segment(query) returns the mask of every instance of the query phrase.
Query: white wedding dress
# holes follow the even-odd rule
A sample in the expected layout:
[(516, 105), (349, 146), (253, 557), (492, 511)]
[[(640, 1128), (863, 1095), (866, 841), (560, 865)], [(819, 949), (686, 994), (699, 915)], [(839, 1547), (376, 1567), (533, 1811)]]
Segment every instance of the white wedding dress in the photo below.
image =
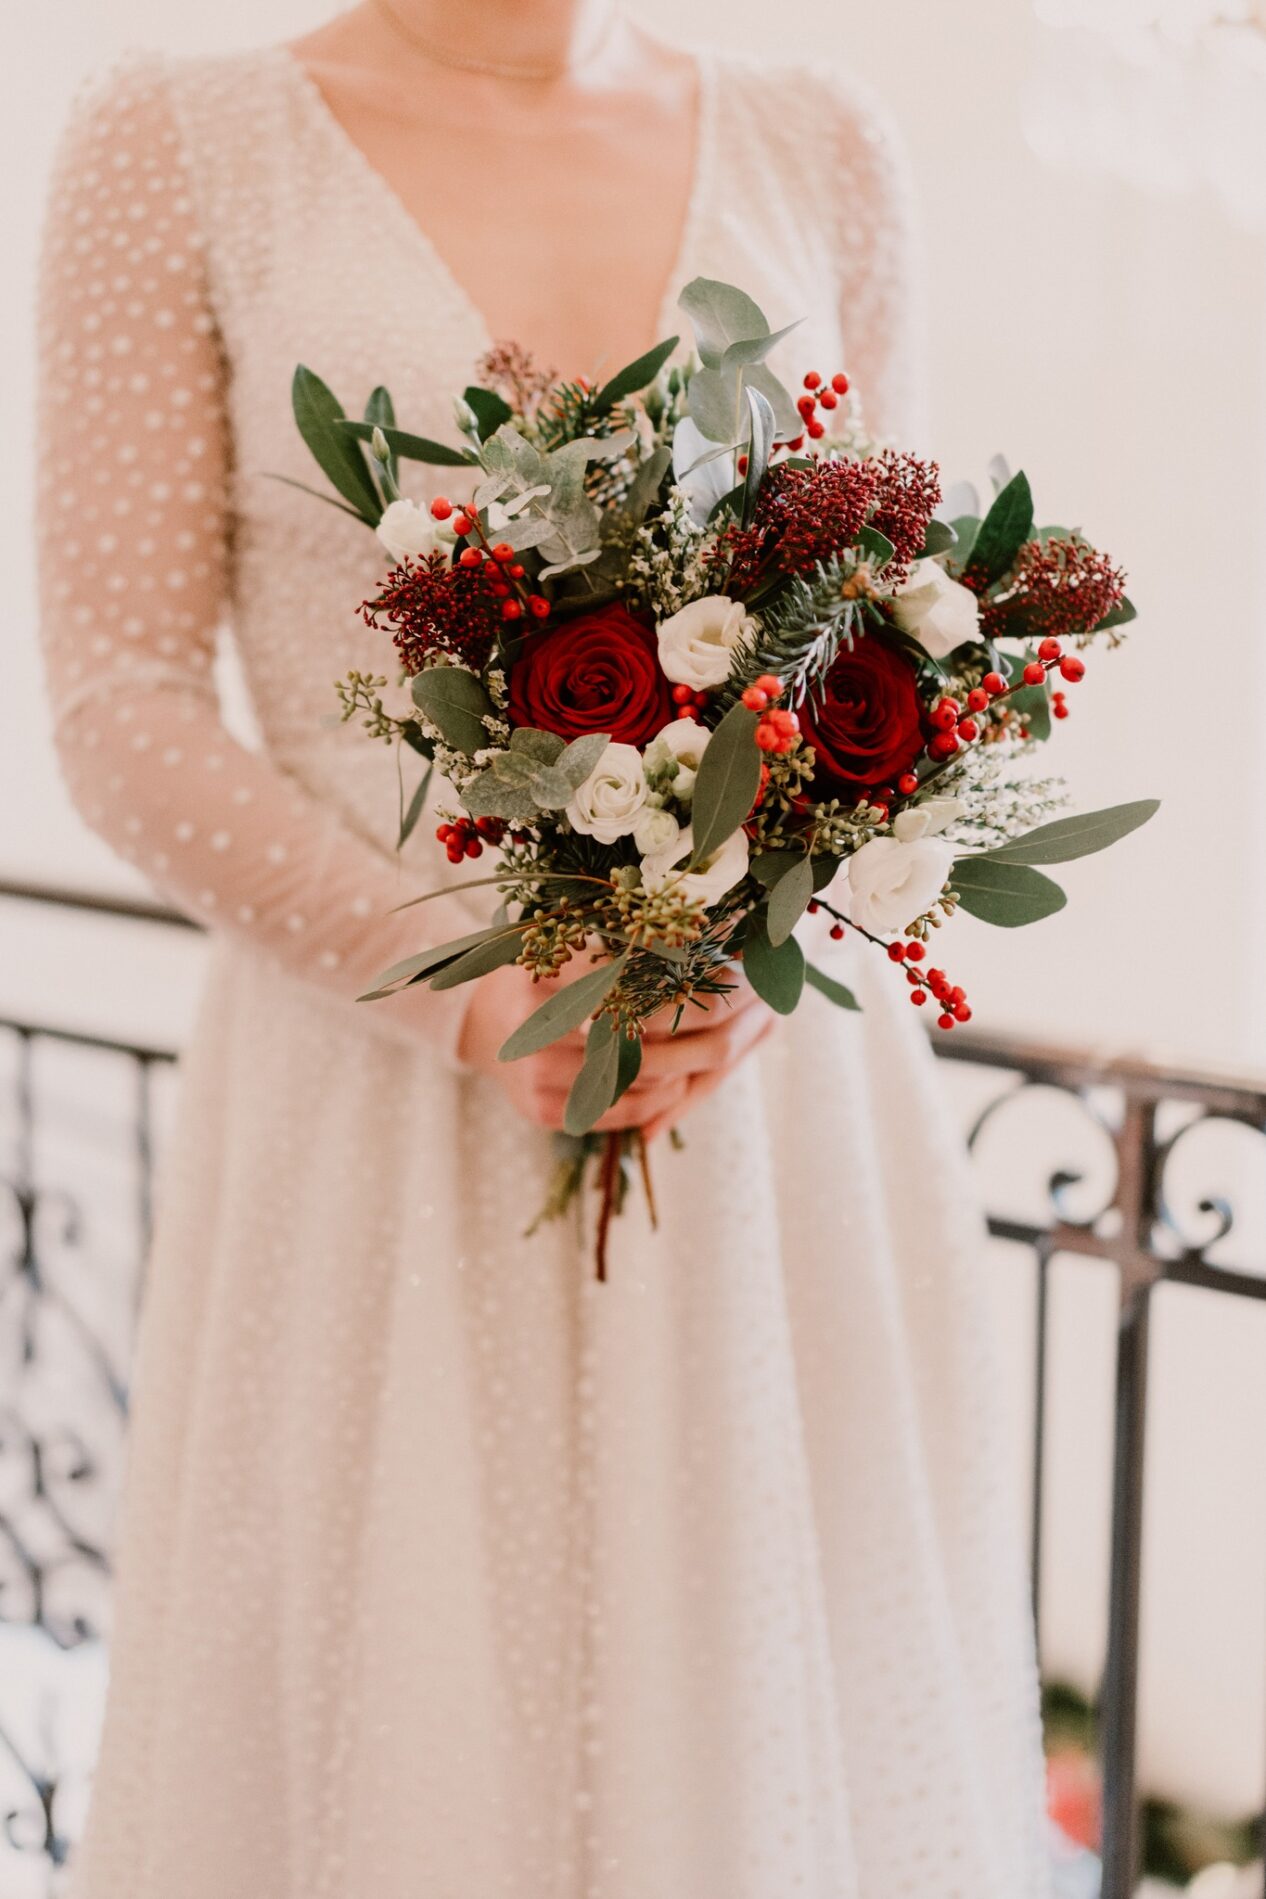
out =
[[(381, 379), (408, 428), (451, 438), (450, 402), (491, 340), (469, 300), (287, 51), (129, 65), (77, 110), (56, 173), (45, 258), (42, 530), (47, 656), (65, 769), (84, 816), (167, 895), (218, 932), (212, 974), (188, 1057), (142, 1326), (109, 1712), (92, 1814), (73, 1889), (83, 1899), (1037, 1899), (1045, 1890), (1035, 1673), (1008, 1449), (1001, 1442), (981, 1235), (960, 1150), (906, 986), (874, 953), (844, 963), (866, 1012), (845, 1016), (815, 995), (686, 1125), (686, 1150), (656, 1152), (659, 1233), (635, 1201), (613, 1233), (609, 1284), (596, 1285), (584, 1221), (521, 1237), (551, 1174), (550, 1143), (452, 1056), (465, 991), (355, 1007), (355, 992), (399, 954), (471, 927), (462, 896), (392, 917), (391, 905), (451, 874), (425, 823), (397, 866), (395, 758), (334, 719), (333, 678), (390, 657), (353, 612), (383, 568), (371, 535), (265, 473), (318, 480), (290, 420), (290, 372), (303, 359), (357, 409)], [(899, 163), (884, 124), (840, 82), (717, 59), (704, 65), (695, 188), (660, 332), (676, 329), (675, 291), (695, 273), (742, 283), (780, 324), (809, 311), (781, 366), (848, 367), (885, 432), (908, 432), (906, 212)], [(231, 624), (263, 742), (245, 750), (222, 725), (211, 668), (220, 621)]]

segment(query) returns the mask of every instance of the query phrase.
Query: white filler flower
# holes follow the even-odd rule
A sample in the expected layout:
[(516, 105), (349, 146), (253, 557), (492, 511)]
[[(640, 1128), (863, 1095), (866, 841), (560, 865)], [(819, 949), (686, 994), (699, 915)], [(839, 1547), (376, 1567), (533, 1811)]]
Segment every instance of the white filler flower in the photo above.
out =
[(566, 808), (566, 815), (574, 830), (609, 844), (632, 832), (647, 801), (648, 794), (641, 754), (633, 745), (612, 741), (607, 746), (595, 768), (576, 790)]
[(942, 891), (956, 854), (953, 844), (929, 836), (906, 841), (891, 836), (870, 839), (847, 861), (851, 917), (861, 927), (880, 935), (901, 930), (930, 908)]
[(897, 625), (920, 643), (933, 659), (942, 659), (964, 644), (979, 637), (979, 600), (975, 593), (951, 577), (937, 560), (929, 558), (914, 562), (908, 577), (892, 597), (892, 609)]
[(677, 868), (688, 861), (693, 851), (692, 827), (687, 826), (668, 849), (644, 856), (641, 867), (644, 885), (654, 895), (670, 883), (684, 898), (709, 904), (716, 901), (745, 875), (748, 866), (749, 854), (748, 840), (741, 828), (724, 841), (702, 866), (690, 872)]
[(734, 649), (752, 624), (742, 604), (719, 594), (692, 601), (659, 625), (657, 631), (659, 661), (664, 674), (675, 683), (685, 684), (697, 691), (709, 690), (723, 683), (730, 674)]
[(962, 801), (953, 797), (931, 797), (900, 812), (893, 821), (892, 829), (895, 836), (903, 842), (909, 842), (941, 833), (961, 816), (966, 808)]
[(678, 768), (669, 785), (672, 797), (685, 802), (690, 802), (700, 761), (712, 735), (710, 731), (692, 718), (677, 718), (665, 726), (647, 749), (647, 769), (652, 772), (669, 758), (676, 760)]
[(418, 559), (439, 551), (448, 551), (455, 543), (455, 535), (449, 523), (435, 520), (427, 508), (410, 499), (399, 498), (389, 503), (376, 528), (377, 536), (397, 562), (407, 557)]

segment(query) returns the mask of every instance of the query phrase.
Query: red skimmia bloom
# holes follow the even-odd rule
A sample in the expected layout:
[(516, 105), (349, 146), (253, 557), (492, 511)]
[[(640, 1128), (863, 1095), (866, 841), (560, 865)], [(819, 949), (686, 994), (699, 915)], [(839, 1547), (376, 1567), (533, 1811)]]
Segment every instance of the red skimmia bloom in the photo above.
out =
[(886, 450), (869, 460), (846, 457), (818, 460), (808, 467), (775, 464), (763, 484), (752, 525), (726, 531), (720, 538), (716, 556), (727, 564), (726, 592), (741, 595), (772, 569), (782, 573), (805, 572), (855, 543), (863, 525), (870, 524), (894, 543), (893, 565), (887, 570), (895, 582), (924, 544), (928, 524), (941, 497), (938, 466)]
[[(983, 604), (980, 632), (989, 640), (1004, 637), (1033, 639), (1066, 637), (1090, 632), (1119, 604), (1124, 595), (1125, 577), (1108, 556), (1076, 538), (1026, 542), (1019, 554), (1013, 577), (1002, 596)], [(970, 567), (965, 577), (970, 585)]]
[(491, 591), (488, 562), (477, 568), (454, 566), (444, 554), (435, 553), (416, 559), (406, 559), (391, 571), (376, 597), (361, 604), (360, 613), (370, 628), (388, 627), (407, 673), (417, 673), (430, 653), (441, 650), (479, 671), (487, 664), (501, 623), (498, 600)]

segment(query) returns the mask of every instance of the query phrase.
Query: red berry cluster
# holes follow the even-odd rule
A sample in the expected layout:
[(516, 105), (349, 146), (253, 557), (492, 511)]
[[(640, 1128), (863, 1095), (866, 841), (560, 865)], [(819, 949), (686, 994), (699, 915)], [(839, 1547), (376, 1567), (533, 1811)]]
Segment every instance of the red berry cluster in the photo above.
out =
[(444, 845), (450, 862), (456, 864), (467, 858), (476, 858), (482, 855), (484, 841), (497, 846), (502, 840), (506, 828), (504, 820), (490, 816), (473, 819), (464, 817), (450, 823), (442, 823), (436, 830), (437, 840)]
[(709, 696), (706, 692), (697, 690), (686, 683), (678, 683), (672, 687), (671, 696), (678, 709), (678, 719), (691, 719), (706, 708)]
[(489, 544), (474, 511), (456, 507), (445, 496), (438, 496), (431, 502), (430, 511), (435, 520), (449, 521), (458, 539), (468, 541), (457, 556), (458, 566), (470, 570), (481, 570), (485, 573), (492, 596), (500, 602), (501, 618), (511, 622), (521, 619), (525, 611), (533, 618), (544, 620), (552, 611), (548, 599), (525, 588), (526, 569), (508, 542)]
[[(836, 919), (831, 926), (829, 934), (832, 940), (839, 941), (845, 937), (845, 925), (836, 912), (827, 907), (829, 911)], [(807, 913), (811, 916), (817, 915), (823, 906), (817, 899), (811, 899), (807, 906)]]
[[(1016, 690), (1000, 673), (991, 670), (967, 696), (966, 708), (948, 694), (936, 701), (928, 715), (934, 731), (927, 747), (928, 756), (938, 762), (944, 762), (981, 735), (981, 727), (975, 715), (985, 712), (993, 701), (1003, 700)], [(1085, 677), (1085, 662), (1078, 656), (1065, 654), (1058, 639), (1047, 637), (1038, 646), (1038, 658), (1025, 665), (1021, 677), (1022, 685), (1031, 687), (1043, 684), (1049, 672), (1058, 669), (1062, 678), (1073, 685)], [(1054, 716), (1061, 719), (1068, 717), (1065, 693), (1056, 690), (1051, 697)], [(1020, 737), (1029, 736), (1026, 727), (1021, 729)], [(904, 778), (898, 788), (905, 790)]]
[(904, 964), (910, 988), (910, 1000), (916, 1006), (925, 1006), (930, 995), (940, 1005), (941, 1011), (937, 1019), (938, 1028), (946, 1031), (971, 1020), (972, 1014), (962, 987), (950, 984), (944, 972), (937, 968), (922, 969), (926, 952), (924, 944), (918, 940), (895, 941), (888, 946), (888, 956), (895, 964)]
[[(817, 371), (809, 371), (803, 378), (805, 393), (797, 400), (797, 407), (804, 423), (804, 432), (810, 439), (820, 439), (826, 432), (826, 424), (821, 421), (816, 413), (818, 409), (832, 411), (838, 406), (840, 398), (848, 393), (850, 386), (849, 378), (842, 371), (833, 375), (828, 384)], [(795, 451), (804, 445), (803, 435), (786, 444)]]
[(772, 674), (763, 674), (744, 690), (741, 696), (742, 703), (750, 710), (759, 714), (755, 737), (758, 747), (765, 752), (784, 754), (790, 751), (796, 742), (801, 726), (795, 712), (775, 704), (784, 694), (784, 683)]

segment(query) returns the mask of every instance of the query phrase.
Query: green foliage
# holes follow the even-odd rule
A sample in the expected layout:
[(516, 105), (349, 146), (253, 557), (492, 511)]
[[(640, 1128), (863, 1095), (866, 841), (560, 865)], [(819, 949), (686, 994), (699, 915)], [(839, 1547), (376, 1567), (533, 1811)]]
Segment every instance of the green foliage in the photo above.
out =
[[(365, 407), (364, 420), (373, 428), (385, 430), (394, 427), (396, 421), (392, 397), (385, 386), (379, 385), (372, 390)], [(373, 458), (384, 502), (389, 502), (399, 496), (397, 462), (388, 444), (387, 455), (380, 461), (376, 453)]]
[(718, 695), (723, 703), (735, 703), (747, 681), (766, 670), (785, 681), (790, 704), (797, 705), (825, 678), (842, 644), (852, 639), (859, 626), (862, 604), (842, 592), (854, 566), (850, 559), (834, 556), (816, 564), (811, 574), (790, 576), (775, 599), (762, 608), (754, 632), (737, 649), (729, 680)]
[(643, 389), (654, 380), (678, 344), (679, 338), (675, 335), (658, 344), (626, 366), (601, 387), (592, 398), (592, 406), (596, 414), (604, 414), (631, 395)]
[(987, 853), (989, 861), (1031, 865), (1061, 863), (1103, 850), (1148, 822), (1159, 808), (1159, 799), (1137, 801), (1059, 819), (1038, 827)]
[(500, 934), (497, 927), (488, 927), (409, 957), (393, 965), (376, 979), (374, 988), (356, 999), (369, 1002), (384, 997), (425, 978), (445, 965), (456, 961), (465, 953)]
[(776, 945), (771, 942), (763, 913), (757, 910), (750, 919), (744, 943), (743, 966), (752, 988), (777, 1013), (787, 1015), (795, 1010), (802, 994), (806, 973), (806, 962), (802, 950), (793, 935)]
[(509, 404), (498, 393), (471, 384), (463, 392), (463, 398), (474, 419), (476, 435), (481, 442), (487, 439), (512, 418), (513, 412)]
[(756, 799), (760, 781), (761, 754), (755, 742), (757, 715), (739, 703), (731, 707), (714, 731), (700, 761), (692, 802), (693, 864), (703, 864), (747, 818)]
[[(1044, 742), (1051, 737), (1052, 726), (1048, 683), (1013, 690), (1006, 702), (1024, 722), (1035, 741)], [(1021, 678), (1026, 664), (1034, 657), (1031, 647), (1019, 655), (1002, 655), (1003, 666), (1009, 681), (1013, 683)]]
[(432, 990), (443, 990), (483, 976), (498, 968), (515, 962), (522, 948), (524, 925), (518, 924), (490, 936), (482, 943), (474, 946), (453, 962), (447, 964), (428, 979)]
[(488, 744), (488, 735), (483, 722), (494, 715), (494, 709), (485, 687), (476, 675), (456, 666), (432, 666), (415, 675), (410, 686), (413, 702), (451, 747), (466, 754), (476, 753)]
[(593, 970), (587, 975), (559, 988), (518, 1027), (499, 1051), (498, 1059), (504, 1061), (517, 1060), (538, 1052), (582, 1025), (601, 1005), (624, 971), (631, 952), (625, 951), (621, 956)]
[(401, 780), (401, 810), (396, 848), (401, 850), (415, 829), (423, 811), (433, 775), (433, 763), (428, 763), (406, 809), (403, 805), (403, 780)]
[(1062, 909), (1067, 901), (1064, 891), (1051, 880), (1026, 864), (998, 860), (992, 856), (982, 855), (957, 859), (952, 869), (950, 882), (964, 910), (983, 921), (999, 927), (1020, 927), (1042, 919)]
[(851, 990), (810, 963), (806, 963), (805, 977), (808, 984), (837, 1006), (847, 1010), (860, 1011), (860, 1005)]
[[(382, 514), (382, 503), (360, 447), (341, 430), (346, 413), (328, 386), (314, 373), (301, 364), (295, 370), (292, 385), (292, 404), (296, 424), (307, 447), (336, 490), (368, 525), (375, 527)], [(367, 436), (372, 433), (372, 425), (362, 425)]]
[(1021, 470), (1002, 487), (981, 524), (966, 559), (966, 570), (981, 589), (994, 584), (1009, 571), (1023, 545), (1032, 535), (1034, 516), (1032, 493), (1026, 476)]
[(705, 437), (719, 443), (733, 443), (743, 435), (744, 392), (751, 387), (764, 396), (773, 410), (777, 434), (787, 439), (798, 433), (799, 417), (789, 393), (764, 363), (765, 357), (796, 325), (771, 334), (766, 317), (751, 298), (737, 288), (715, 280), (696, 278), (684, 288), (678, 303), (691, 320), (702, 367), (691, 376), (687, 397), (687, 411)]
[(920, 551), (918, 558), (934, 557), (948, 552), (956, 547), (958, 538), (954, 527), (948, 522), (935, 518), (929, 522), (923, 547)]
[(609, 734), (588, 734), (566, 746), (560, 736), (530, 728), (518, 728), (511, 734), (510, 749), (494, 758), (488, 768), (468, 784), (462, 799), (472, 817), (497, 816), (510, 821), (530, 821), (541, 811), (558, 810), (567, 805), (577, 788), (592, 772), (609, 743)]
[(620, 1042), (623, 1038), (609, 1015), (602, 1015), (592, 1024), (587, 1037), (585, 1055), (567, 1099), (563, 1125), (565, 1133), (575, 1137), (585, 1135), (614, 1103), (620, 1079)]
[(767, 907), (767, 932), (771, 944), (776, 948), (788, 938), (805, 910), (814, 893), (814, 878), (812, 861), (807, 852), (797, 856), (772, 888)]
[(746, 393), (750, 422), (747, 452), (748, 464), (743, 478), (741, 516), (744, 525), (750, 524), (754, 516), (761, 486), (767, 471), (775, 437), (775, 424), (773, 408), (766, 397), (759, 389), (748, 387)]
[[(456, 448), (392, 427), (384, 427), (382, 431), (390, 449), (400, 459), (435, 465), (465, 467), (474, 463), (477, 459), (473, 450)], [(344, 419), (337, 423), (338, 432), (362, 441), (369, 441), (377, 424)]]

